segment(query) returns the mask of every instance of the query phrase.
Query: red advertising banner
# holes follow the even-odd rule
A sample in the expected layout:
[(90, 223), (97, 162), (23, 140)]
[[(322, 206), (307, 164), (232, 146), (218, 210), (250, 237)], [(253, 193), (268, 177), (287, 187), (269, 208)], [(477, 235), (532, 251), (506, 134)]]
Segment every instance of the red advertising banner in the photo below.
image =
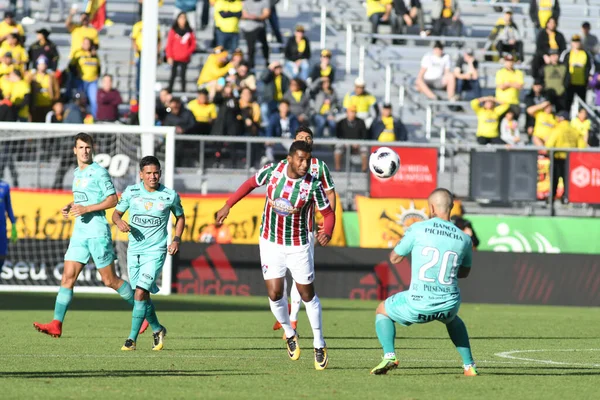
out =
[(589, 203), (596, 204), (600, 203), (600, 156), (598, 153), (572, 152), (569, 156), (569, 185), (568, 196), (569, 202), (576, 203)]
[[(372, 174), (370, 174), (370, 197), (375, 198), (401, 198), (424, 199), (437, 187), (438, 153), (438, 149), (426, 148), (391, 147), (400, 157), (400, 166), (399, 170), (392, 178), (386, 179), (377, 178)], [(372, 147), (372, 152), (380, 147)]]

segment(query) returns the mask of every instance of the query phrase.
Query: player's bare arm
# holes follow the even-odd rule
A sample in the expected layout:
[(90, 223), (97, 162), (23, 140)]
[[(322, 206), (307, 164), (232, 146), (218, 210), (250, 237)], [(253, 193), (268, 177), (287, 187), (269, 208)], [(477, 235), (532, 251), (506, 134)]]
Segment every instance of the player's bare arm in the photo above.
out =
[(131, 229), (129, 225), (126, 221), (122, 220), (122, 215), (123, 217), (124, 213), (117, 210), (115, 210), (112, 215), (112, 221), (117, 227), (121, 232), (125, 233), (130, 232)]
[(63, 218), (68, 219), (71, 208), (74, 204), (74, 202), (71, 202), (65, 206), (61, 209), (61, 211)]
[(76, 217), (92, 212), (101, 211), (113, 208), (117, 205), (118, 199), (117, 194), (113, 194), (106, 197), (102, 202), (92, 205), (84, 206), (77, 204), (73, 204), (70, 209), (70, 215)]
[(176, 217), (175, 231), (175, 235), (172, 242), (168, 247), (168, 252), (171, 256), (177, 253), (179, 249), (179, 245), (181, 241), (181, 237), (185, 228), (185, 217), (182, 213), (182, 215)]
[(391, 263), (393, 264), (397, 264), (401, 262), (404, 258), (404, 256), (400, 255), (395, 252), (395, 250), (392, 250), (389, 257)]

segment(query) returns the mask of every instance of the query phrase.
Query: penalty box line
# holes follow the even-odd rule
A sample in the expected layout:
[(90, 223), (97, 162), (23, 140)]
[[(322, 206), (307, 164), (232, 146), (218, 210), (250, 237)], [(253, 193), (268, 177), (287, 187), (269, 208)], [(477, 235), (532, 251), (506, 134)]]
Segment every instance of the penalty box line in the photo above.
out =
[(534, 363), (550, 365), (575, 366), (580, 366), (594, 368), (599, 368), (600, 364), (596, 363), (586, 363), (570, 362), (550, 360), (551, 359), (543, 360), (533, 358), (516, 356), (515, 354), (528, 353), (560, 352), (589, 352), (600, 351), (600, 349), (529, 349), (525, 350), (514, 350), (496, 353), (494, 355), (501, 358), (521, 361), (529, 363)]

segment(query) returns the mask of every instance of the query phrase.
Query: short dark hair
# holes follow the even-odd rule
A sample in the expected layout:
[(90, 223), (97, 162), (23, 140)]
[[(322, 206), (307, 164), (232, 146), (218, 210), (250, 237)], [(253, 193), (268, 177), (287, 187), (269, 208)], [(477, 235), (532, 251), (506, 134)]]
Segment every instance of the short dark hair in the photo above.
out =
[(77, 141), (81, 141), (93, 147), (94, 143), (92, 136), (86, 133), (82, 132), (80, 132), (74, 136), (74, 147), (76, 147), (77, 143)]
[(294, 141), (290, 147), (288, 154), (289, 156), (293, 156), (297, 151), (300, 151), (308, 153), (312, 153), (312, 146), (305, 141)]
[(314, 135), (312, 130), (306, 125), (301, 125), (300, 127), (296, 129), (295, 134), (296, 135), (297, 135), (302, 132), (308, 133), (312, 139)]
[(161, 165), (159, 160), (154, 156), (145, 156), (140, 160), (139, 165), (140, 170), (143, 170), (145, 166), (153, 165), (157, 166), (159, 170), (161, 169)]
[(200, 88), (198, 91), (198, 95), (204, 95), (208, 96), (209, 94), (208, 90), (204, 88)]
[(179, 104), (181, 104), (182, 103), (180, 98), (178, 97), (171, 97), (173, 98), (169, 101)]
[(442, 49), (443, 51), (444, 47), (444, 46), (441, 41), (435, 41), (433, 46), (434, 50), (436, 48)]
[(290, 106), (290, 102), (286, 99), (282, 99), (279, 104), (281, 105), (282, 104), (287, 104), (285, 105)]
[(107, 73), (106, 73), (102, 76), (103, 78), (108, 77), (112, 80), (114, 80), (112, 75)]

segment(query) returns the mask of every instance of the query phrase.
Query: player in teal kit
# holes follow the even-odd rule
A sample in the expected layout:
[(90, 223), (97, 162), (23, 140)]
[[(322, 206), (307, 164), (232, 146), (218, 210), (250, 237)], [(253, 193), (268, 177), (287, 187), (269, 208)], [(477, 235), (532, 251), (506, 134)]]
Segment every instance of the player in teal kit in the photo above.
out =
[[(167, 251), (171, 256), (177, 253), (185, 225), (185, 218), (179, 195), (175, 191), (160, 184), (161, 170), (159, 160), (153, 156), (146, 156), (139, 162), (141, 182), (127, 187), (113, 213), (112, 220), (122, 232), (129, 232), (129, 242), (127, 254), (127, 261), (130, 285), (136, 288), (131, 331), (121, 350), (128, 351), (136, 349), (136, 340), (144, 318), (148, 321), (153, 331), (153, 350), (162, 350), (164, 345), (163, 341), (167, 331), (159, 322), (150, 295), (158, 292), (156, 281), (162, 270)], [(167, 247), (168, 230), (171, 212), (176, 216), (175, 235), (171, 244)], [(121, 217), (129, 209), (129, 223), (123, 221)]]
[(74, 176), (72, 188), (74, 200), (62, 209), (63, 218), (76, 217), (73, 233), (65, 257), (61, 284), (56, 300), (53, 320), (47, 324), (33, 323), (34, 327), (41, 332), (57, 338), (62, 335), (62, 324), (73, 295), (73, 289), (76, 281), (84, 266), (92, 259), (105, 285), (117, 291), (123, 299), (133, 305), (133, 292), (129, 284), (116, 276), (114, 268), (115, 253), (113, 249), (110, 228), (105, 215), (105, 210), (115, 207), (117, 200), (116, 192), (108, 172), (98, 164), (94, 162), (92, 157), (93, 141), (92, 137), (85, 133), (79, 133), (74, 138), (74, 153), (77, 159), (77, 167), (74, 172)]
[(394, 322), (406, 326), (418, 323), (425, 323), (437, 320), (445, 324), (449, 335), (463, 361), (464, 376), (477, 376), (477, 371), (471, 352), (468, 334), (464, 323), (457, 315), (461, 302), (461, 298), (457, 280), (469, 276), (472, 259), (472, 247), (471, 238), (450, 222), (450, 215), (453, 205), (453, 196), (447, 189), (435, 189), (429, 197), (428, 202), (431, 219), (412, 225), (390, 255), (390, 261), (395, 264), (401, 262), (404, 257), (411, 255), (411, 284), (409, 290), (391, 296), (379, 305), (376, 312), (376, 333), (385, 353), (382, 362), (372, 370), (371, 374), (385, 374), (390, 370), (397, 368), (398, 364), (394, 349), (395, 329)]

